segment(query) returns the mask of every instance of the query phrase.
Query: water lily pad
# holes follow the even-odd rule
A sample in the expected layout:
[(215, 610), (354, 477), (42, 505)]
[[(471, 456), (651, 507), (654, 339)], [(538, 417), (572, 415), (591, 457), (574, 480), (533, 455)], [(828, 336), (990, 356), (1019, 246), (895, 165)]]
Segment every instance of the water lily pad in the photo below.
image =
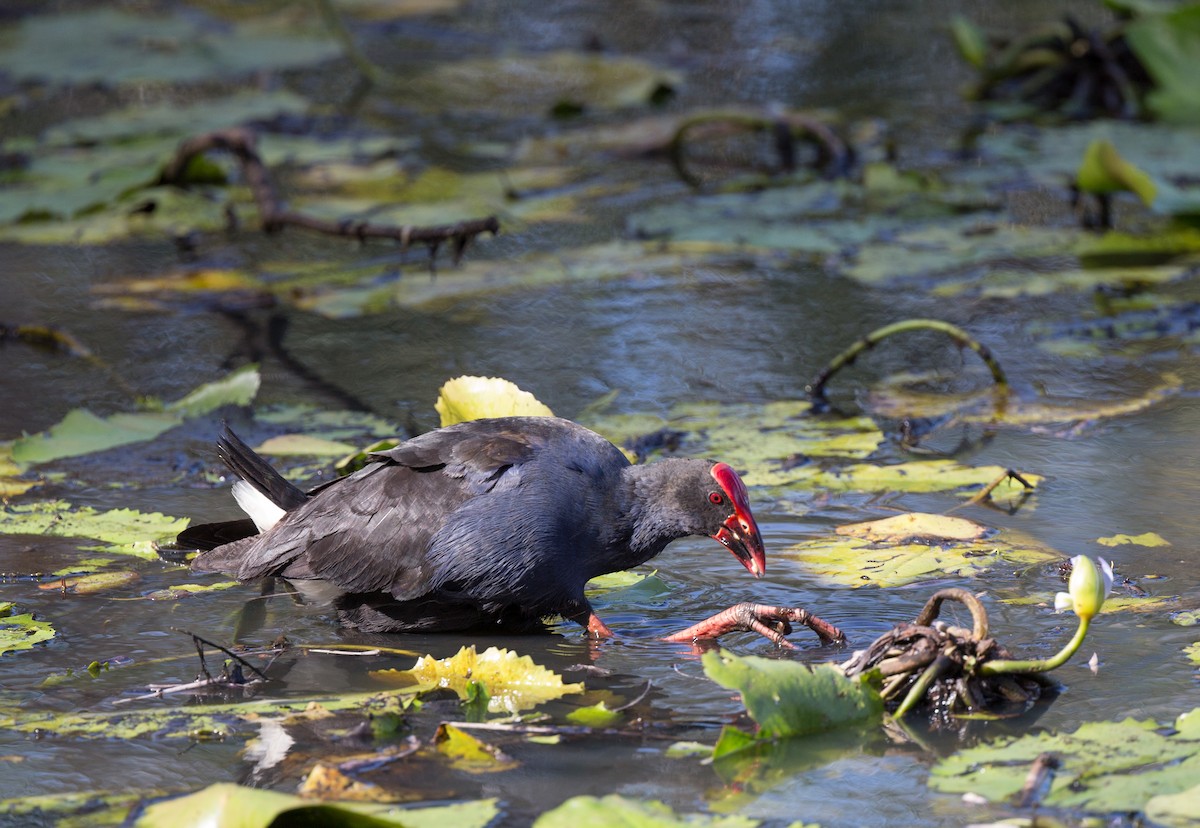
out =
[(621, 712), (610, 709), (604, 700), (592, 705), (578, 708), (567, 714), (567, 719), (574, 724), (595, 728), (612, 728), (622, 721), (624, 717)]
[(130, 571), (97, 572), (96, 573), (70, 577), (64, 577), (38, 585), (40, 589), (57, 591), (65, 594), (88, 595), (97, 594), (120, 588), (135, 583), (140, 580), (140, 574)]
[[(812, 666), (797, 662), (750, 656), (737, 656), (720, 649), (703, 654), (702, 661), (706, 675), (721, 686), (738, 691), (749, 714), (759, 726), (757, 739), (772, 739), (806, 735), (878, 717), (883, 712), (883, 705), (876, 691), (859, 679), (849, 679), (831, 664)], [(731, 752), (731, 744), (723, 736), (714, 753), (715, 758)], [(734, 743), (740, 748), (746, 744), (743, 740), (735, 739)]]
[(30, 613), (18, 614), (11, 614), (13, 606), (12, 602), (0, 602), (0, 657), (11, 652), (31, 649), (37, 644), (50, 640), (56, 636), (56, 631), (50, 623), (35, 619)]
[(200, 386), (181, 399), (166, 405), (164, 410), (114, 414), (107, 417), (100, 417), (85, 409), (75, 409), (47, 432), (18, 439), (13, 443), (12, 456), (19, 463), (30, 464), (86, 454), (150, 440), (181, 423), (186, 418), (206, 414), (224, 405), (246, 405), (253, 399), (262, 380), (255, 366), (249, 365), (239, 369), (220, 380)]
[(1194, 71), (1196, 54), (1200, 54), (1200, 8), (1194, 4), (1183, 4), (1177, 8), (1166, 13), (1141, 15), (1126, 28), (1125, 34), (1131, 48), (1139, 58), (1154, 81), (1156, 87), (1147, 96), (1147, 104), (1157, 117), (1169, 122), (1200, 123), (1200, 92), (1196, 88)]
[(264, 20), (257, 24), (228, 24), (213, 20), (197, 10), (177, 15), (126, 12), (113, 8), (98, 8), (76, 12), (26, 16), (18, 23), (4, 52), (4, 60), (14, 77), (71, 84), (101, 83), (105, 84), (190, 82), (234, 77), (264, 70), (275, 70), (309, 65), (338, 56), (341, 48), (330, 37), (307, 37), (297, 33), (281, 31), (281, 20)]
[(519, 767), (519, 763), (493, 746), (482, 741), (466, 731), (450, 724), (442, 723), (438, 728), (434, 737), (434, 743), (438, 752), (447, 758), (454, 769), (474, 773), (488, 773), (509, 770)]
[(215, 828), (267, 828), (272, 825), (299, 824), (342, 826), (349, 828), (382, 828), (386, 826), (413, 828), (453, 825), (465, 828), (485, 828), (499, 813), (495, 800), (481, 800), (476, 802), (408, 810), (380, 803), (312, 801), (295, 795), (219, 782), (191, 795), (156, 802), (148, 806), (134, 824), (139, 828), (173, 828), (180, 825), (201, 824)]
[(24, 796), (0, 800), (0, 815), (14, 820), (18, 824), (44, 825), (51, 824), (64, 828), (85, 825), (83, 820), (76, 821), (81, 815), (88, 825), (105, 826), (116, 826), (124, 824), (126, 816), (131, 808), (143, 800), (162, 796), (165, 792), (154, 790), (136, 791), (74, 791), (63, 793)]
[(394, 670), (372, 671), (371, 676), (393, 684), (448, 688), (466, 700), (469, 682), (476, 681), (484, 685), (490, 695), (488, 711), (514, 713), (566, 695), (583, 692), (584, 684), (565, 684), (559, 675), (534, 663), (530, 656), (521, 656), (506, 649), (491, 647), (480, 653), (471, 645), (461, 648), (456, 655), (441, 660), (423, 655), (410, 670)]
[(929, 787), (945, 793), (973, 792), (995, 802), (1009, 801), (1023, 787), (1030, 763), (1044, 752), (1053, 753), (1061, 764), (1042, 803), (1047, 806), (1080, 809), (1097, 813), (1140, 811), (1153, 796), (1178, 794), (1193, 787), (1200, 770), (1200, 729), (1193, 723), (1200, 718), (1200, 710), (1183, 714), (1176, 722), (1174, 732), (1151, 721), (1091, 722), (1070, 733), (1042, 733), (998, 740), (986, 745), (961, 750), (937, 763), (930, 772)]
[(534, 823), (534, 828), (611, 828), (616, 825), (625, 828), (754, 828), (760, 824), (758, 820), (742, 816), (723, 816), (696, 814), (679, 816), (666, 804), (654, 801), (639, 801), (615, 794), (610, 794), (602, 797), (580, 796), (572, 798), (555, 808), (542, 814)]
[(840, 535), (860, 538), (874, 542), (902, 542), (917, 539), (928, 541), (978, 541), (996, 532), (994, 530), (964, 518), (923, 513), (905, 513), (890, 517), (861, 523), (838, 526), (835, 531)]
[(677, 85), (680, 79), (677, 73), (659, 68), (641, 59), (600, 54), (563, 51), (537, 55), (464, 60), (456, 63), (445, 63), (406, 81), (407, 90), (417, 105), (436, 104), (440, 108), (494, 112), (551, 112), (556, 106), (565, 105), (586, 109), (606, 109), (646, 105), (663, 88)]
[(357, 450), (357, 446), (306, 434), (286, 434), (270, 438), (255, 448), (260, 454), (283, 456), (342, 457)]
[(102, 511), (87, 507), (75, 507), (64, 501), (48, 501), (7, 505), (0, 509), (0, 533), (11, 534), (48, 535), (63, 537), (92, 538), (103, 544), (104, 551), (132, 555), (148, 559), (157, 559), (154, 543), (158, 539), (173, 538), (187, 526), (189, 520), (170, 517), (159, 513), (143, 513), (127, 509)]
[(442, 426), (483, 418), (515, 416), (553, 416), (553, 412), (531, 394), (505, 379), (493, 377), (462, 376), (448, 381), (441, 386), (435, 407), (441, 418)]
[(143, 597), (150, 600), (174, 600), (202, 593), (229, 589), (239, 586), (239, 582), (233, 581), (225, 581), (208, 584), (178, 584), (162, 589), (156, 590), (146, 593)]
[(0, 708), (0, 728), (26, 733), (43, 732), (65, 737), (89, 739), (127, 739), (145, 737), (198, 740), (227, 738), (235, 735), (248, 737), (258, 730), (262, 717), (275, 717), (287, 722), (290, 717), (312, 718), (327, 717), (342, 711), (369, 711), (378, 715), (402, 711), (414, 695), (400, 690), (388, 693), (356, 693), (337, 696), (279, 700), (256, 700), (238, 703), (165, 707), (60, 713), (48, 710), (32, 711), (15, 708)]
[(775, 553), (777, 559), (784, 558), (800, 563), (807, 575), (815, 575), (833, 584), (855, 587), (871, 586), (886, 587), (898, 586), (930, 578), (973, 577), (999, 564), (1029, 566), (1063, 559), (1060, 553), (1006, 531), (988, 539), (972, 540), (899, 538), (891, 541), (876, 541), (855, 537), (820, 537), (800, 542)]
[(1136, 545), (1146, 547), (1155, 547), (1170, 546), (1171, 543), (1155, 532), (1148, 532), (1137, 535), (1119, 534), (1107, 537), (1098, 538), (1097, 543), (1104, 546), (1113, 547), (1121, 545)]

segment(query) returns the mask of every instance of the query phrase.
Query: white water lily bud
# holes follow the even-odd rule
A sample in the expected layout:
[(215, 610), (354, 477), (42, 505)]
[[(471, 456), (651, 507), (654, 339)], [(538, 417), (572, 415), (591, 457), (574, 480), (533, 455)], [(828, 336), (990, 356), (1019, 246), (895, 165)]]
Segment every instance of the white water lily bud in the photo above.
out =
[[(1081, 620), (1089, 620), (1098, 614), (1112, 586), (1113, 576), (1111, 567), (1107, 561), (1098, 558), (1099, 565), (1087, 556), (1080, 555), (1072, 558), (1073, 569), (1068, 584), (1070, 606)], [(1060, 606), (1060, 597), (1063, 593), (1056, 596), (1056, 611)]]

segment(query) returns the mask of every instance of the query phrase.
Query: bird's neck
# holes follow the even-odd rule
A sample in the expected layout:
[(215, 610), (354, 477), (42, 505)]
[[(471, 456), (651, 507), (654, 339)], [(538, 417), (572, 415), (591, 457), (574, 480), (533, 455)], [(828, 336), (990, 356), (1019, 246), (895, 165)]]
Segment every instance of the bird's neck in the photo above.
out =
[(694, 463), (698, 461), (669, 459), (646, 465), (634, 465), (624, 469), (626, 502), (623, 514), (625, 518), (621, 527), (621, 540), (628, 550), (629, 559), (625, 566), (635, 566), (645, 562), (660, 553), (671, 542), (692, 533), (682, 524), (677, 507), (671, 499), (672, 481), (679, 472), (679, 464)]

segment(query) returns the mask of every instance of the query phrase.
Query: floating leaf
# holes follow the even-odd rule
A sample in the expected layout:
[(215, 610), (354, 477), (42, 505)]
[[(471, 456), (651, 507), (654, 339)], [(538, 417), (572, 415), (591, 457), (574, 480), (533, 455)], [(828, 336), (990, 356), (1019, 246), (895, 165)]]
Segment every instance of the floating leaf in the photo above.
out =
[(299, 786), (298, 793), (308, 799), (365, 802), (394, 802), (402, 797), (376, 785), (356, 780), (343, 773), (336, 767), (325, 762), (317, 762)]
[(158, 539), (174, 537), (187, 526), (189, 520), (170, 517), (159, 513), (143, 513), (126, 509), (101, 511), (88, 507), (75, 507), (64, 501), (45, 501), (33, 503), (11, 504), (0, 508), (0, 533), (9, 534), (50, 535), (58, 537), (92, 538), (104, 544), (104, 551), (133, 555), (149, 559), (158, 559), (153, 544)]
[(813, 667), (802, 663), (751, 656), (740, 657), (723, 650), (705, 652), (702, 662), (706, 675), (721, 686), (740, 692), (748, 713), (759, 726), (758, 738), (771, 739), (805, 735), (880, 716), (884, 708), (877, 692), (859, 679), (849, 679), (832, 665), (824, 664)]
[(661, 87), (678, 85), (679, 75), (636, 58), (616, 57), (602, 54), (560, 51), (545, 54), (468, 60), (440, 64), (424, 74), (405, 79), (414, 102), (425, 105), (435, 101), (439, 107), (452, 107), (457, 111), (468, 110), (503, 112), (540, 110), (548, 114), (557, 104), (566, 103), (585, 108), (612, 108), (645, 105)]
[(469, 376), (462, 376), (443, 383), (435, 407), (441, 418), (441, 426), (446, 426), (465, 421), (493, 417), (520, 416), (553, 416), (551, 410), (532, 395), (506, 379)]
[(1147, 532), (1136, 536), (1125, 534), (1119, 534), (1107, 537), (1098, 538), (1096, 542), (1103, 546), (1112, 547), (1123, 545), (1136, 545), (1146, 547), (1157, 547), (1168, 546), (1172, 544), (1154, 532)]
[(403, 711), (413, 696), (402, 691), (386, 693), (358, 693), (327, 697), (274, 700), (258, 700), (237, 703), (200, 705), (60, 713), (48, 710), (32, 711), (15, 708), (0, 708), (0, 728), (26, 733), (43, 732), (65, 737), (105, 739), (129, 739), (143, 737), (198, 740), (227, 738), (234, 735), (247, 736), (259, 730), (259, 723), (264, 715), (282, 719), (328, 717), (345, 710), (359, 716), (364, 710), (378, 716)]
[(0, 817), (17, 818), (14, 824), (41, 825), (53, 825), (63, 828), (74, 826), (117, 826), (125, 824), (125, 819), (130, 809), (145, 799), (153, 799), (165, 795), (164, 791), (153, 790), (127, 791), (74, 791), (63, 793), (17, 797), (0, 801)]
[(153, 803), (147, 807), (134, 824), (138, 828), (175, 828), (182, 825), (203, 825), (215, 828), (267, 828), (274, 825), (324, 825), (351, 828), (382, 828), (387, 825), (404, 828), (431, 828), (449, 825), (464, 828), (485, 828), (499, 813), (495, 800), (413, 809), (399, 809), (389, 804), (314, 802), (294, 795), (224, 783), (217, 783), (190, 795)]
[(171, 600), (183, 598), (200, 593), (225, 590), (239, 586), (240, 582), (232, 581), (224, 581), (210, 584), (178, 584), (162, 589), (146, 593), (143, 597), (150, 600)]
[(0, 656), (16, 651), (32, 649), (34, 645), (54, 638), (57, 632), (50, 623), (34, 619), (31, 613), (15, 615), (10, 614), (13, 606), (12, 602), (0, 602)]
[(270, 438), (256, 448), (259, 453), (269, 455), (286, 456), (342, 457), (358, 450), (354, 445), (303, 434), (288, 434)]
[(130, 571), (117, 571), (96, 573), (72, 577), (64, 577), (38, 585), (41, 590), (56, 591), (66, 594), (89, 595), (105, 592), (127, 586), (140, 580), (140, 574)]
[(310, 65), (339, 55), (339, 45), (331, 38), (313, 38), (281, 30), (281, 20), (264, 21), (260, 24), (218, 25), (196, 9), (187, 14), (167, 15), (99, 8), (84, 11), (26, 16), (19, 22), (9, 41), (4, 60), (16, 77), (71, 84), (101, 83), (112, 84), (143, 82), (157, 84), (230, 78), (255, 72)]
[(1004, 739), (960, 751), (934, 765), (929, 778), (930, 788), (947, 793), (973, 792), (995, 802), (1009, 801), (1024, 785), (1030, 764), (1042, 753), (1053, 753), (1061, 764), (1043, 801), (1043, 806), (1079, 809), (1097, 813), (1140, 811), (1153, 796), (1178, 794), (1194, 786), (1200, 772), (1200, 729), (1194, 723), (1200, 719), (1200, 710), (1184, 714), (1176, 721), (1174, 732), (1151, 721), (1096, 722), (1084, 724), (1072, 733), (1042, 733)]
[(966, 62), (976, 69), (983, 70), (986, 64), (986, 58), (988, 50), (986, 40), (981, 30), (969, 20), (961, 15), (956, 15), (950, 20), (951, 32), (960, 55)]
[(877, 542), (857, 537), (822, 537), (804, 541), (777, 552), (776, 556), (800, 562), (806, 573), (818, 575), (832, 583), (856, 587), (870, 586), (887, 587), (903, 585), (930, 578), (971, 577), (999, 564), (1027, 566), (1061, 560), (1062, 555), (1031, 540), (1021, 539), (1006, 531), (985, 540), (941, 540), (933, 542), (905, 539)]
[(610, 794), (603, 797), (579, 796), (569, 799), (557, 807), (542, 814), (534, 823), (534, 828), (754, 828), (760, 824), (758, 820), (741, 816), (693, 815), (679, 816), (666, 805), (656, 801), (640, 801), (614, 794)]
[(471, 773), (488, 773), (509, 770), (519, 767), (519, 763), (495, 747), (484, 742), (458, 727), (443, 722), (438, 728), (434, 737), (434, 742), (439, 753), (447, 757), (453, 768)]
[(994, 530), (964, 518), (924, 513), (907, 513), (877, 520), (839, 526), (835, 530), (837, 534), (865, 539), (874, 542), (905, 542), (915, 539), (953, 541), (976, 541), (995, 533)]
[(372, 677), (394, 683), (450, 688), (465, 700), (469, 681), (481, 682), (490, 694), (489, 708), (491, 712), (515, 712), (570, 694), (583, 692), (584, 684), (565, 684), (557, 674), (534, 663), (530, 656), (521, 656), (506, 649), (491, 647), (478, 654), (473, 644), (461, 648), (456, 655), (443, 659), (436, 659), (428, 655), (420, 658), (409, 671), (388, 670), (371, 672)]
[(595, 728), (610, 728), (621, 722), (624, 718), (622, 714), (609, 708), (605, 702), (602, 700), (594, 705), (578, 708), (567, 715), (567, 719), (574, 724)]
[(102, 418), (85, 409), (74, 409), (46, 432), (17, 439), (13, 445), (13, 458), (20, 463), (42, 463), (61, 458), (77, 456), (150, 440), (181, 423), (186, 418), (206, 414), (224, 405), (244, 405), (249, 403), (257, 392), (261, 379), (256, 367), (249, 364), (220, 380), (200, 386), (181, 399), (167, 405), (164, 410), (116, 414)]

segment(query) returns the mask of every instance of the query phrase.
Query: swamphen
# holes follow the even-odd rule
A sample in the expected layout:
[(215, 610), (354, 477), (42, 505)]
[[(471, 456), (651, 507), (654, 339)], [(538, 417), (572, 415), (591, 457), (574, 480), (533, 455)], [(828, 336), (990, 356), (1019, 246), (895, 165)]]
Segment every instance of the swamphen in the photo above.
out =
[[(590, 578), (640, 565), (660, 553), (671, 541), (690, 535), (709, 535), (721, 543), (757, 578), (765, 571), (765, 553), (742, 480), (729, 465), (693, 459), (669, 459), (646, 465), (632, 465), (618, 448), (596, 433), (567, 420), (550, 417), (509, 417), (469, 421), (428, 432), (389, 450), (372, 453), (365, 468), (305, 492), (290, 483), (226, 427), (217, 442), (219, 456), (240, 479), (233, 486), (234, 497), (251, 519), (196, 526), (180, 534), (179, 545), (204, 550), (191, 564), (194, 571), (228, 573), (244, 581), (269, 576), (328, 581), (340, 590), (336, 604), (343, 622), (367, 631), (445, 631), (492, 627), (515, 631), (537, 627), (546, 616), (561, 616), (580, 623), (596, 638), (613, 635), (591, 608), (583, 590)], [(790, 620), (810, 625), (826, 640), (838, 632), (802, 610), (740, 604), (669, 638), (684, 641), (714, 637), (734, 629), (753, 630), (785, 645)]]

